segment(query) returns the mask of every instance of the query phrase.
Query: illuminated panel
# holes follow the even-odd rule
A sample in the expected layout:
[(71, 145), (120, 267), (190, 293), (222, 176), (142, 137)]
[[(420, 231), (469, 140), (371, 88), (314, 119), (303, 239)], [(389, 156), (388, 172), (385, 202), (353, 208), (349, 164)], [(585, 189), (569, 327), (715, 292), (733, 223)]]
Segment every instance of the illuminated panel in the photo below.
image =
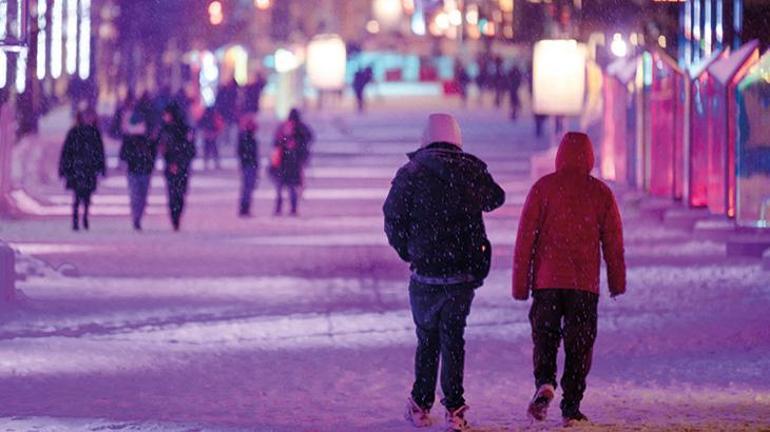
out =
[(60, 77), (62, 73), (63, 39), (63, 4), (64, 0), (53, 0), (52, 17), (51, 42), (51, 76), (56, 79)]
[(307, 51), (307, 72), (311, 85), (318, 89), (325, 90), (342, 89), (345, 85), (345, 80), (347, 57), (345, 43), (338, 35), (321, 35), (316, 37), (308, 44)]
[(581, 113), (583, 106), (585, 87), (585, 72), (586, 52), (585, 47), (579, 44), (574, 40), (543, 40), (535, 43), (533, 57), (533, 88), (534, 98), (533, 111), (539, 114), (560, 115), (576, 115)]
[(89, 78), (90, 72), (91, 50), (91, 0), (80, 0), (80, 15), (79, 48), (79, 68), (78, 66), (79, 77), (84, 80)]
[(770, 116), (770, 55), (769, 50), (737, 86), (736, 93), (737, 136), (736, 185), (736, 221), (738, 225), (762, 228), (770, 228), (770, 124), (767, 120)]
[(71, 75), (75, 73), (77, 68), (77, 46), (78, 16), (77, 0), (66, 0), (67, 10), (66, 47), (66, 61), (65, 65), (67, 73)]
[(36, 67), (36, 77), (40, 80), (44, 79), (46, 75), (46, 60), (47, 30), (47, 22), (46, 18), (47, 8), (47, 2), (43, 0), (39, 0), (37, 3), (37, 17), (38, 33)]
[(758, 41), (752, 41), (734, 52), (731, 56), (716, 63), (709, 68), (709, 72), (714, 78), (714, 89), (711, 109), (709, 113), (710, 131), (712, 136), (709, 141), (708, 206), (710, 211), (717, 214), (725, 214), (729, 217), (735, 217), (735, 130), (735, 92), (736, 82), (744, 77), (750, 67), (759, 60)]

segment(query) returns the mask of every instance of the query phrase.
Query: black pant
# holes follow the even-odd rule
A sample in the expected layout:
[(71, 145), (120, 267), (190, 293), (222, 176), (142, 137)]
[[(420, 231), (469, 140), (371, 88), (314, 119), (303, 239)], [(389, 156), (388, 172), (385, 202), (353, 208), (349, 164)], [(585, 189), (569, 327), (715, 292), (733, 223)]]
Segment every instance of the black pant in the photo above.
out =
[(178, 228), (179, 227), (181, 215), (183, 211), (185, 202), (184, 201), (187, 190), (188, 176), (185, 172), (184, 174), (170, 175), (166, 176), (169, 201), (168, 200), (173, 227)]
[(562, 410), (565, 415), (578, 409), (586, 387), (586, 378), (590, 370), (592, 361), (592, 350), (597, 332), (597, 313), (598, 295), (590, 292), (571, 289), (536, 289), (533, 294), (533, 302), (529, 316), (532, 328), (534, 373), (536, 388), (546, 383), (556, 387), (557, 353), (561, 339), (563, 338), (566, 357), (561, 383), (563, 391)]
[(72, 213), (73, 221), (73, 228), (77, 229), (79, 225), (79, 208), (82, 203), (83, 206), (83, 224), (86, 229), (88, 228), (88, 219), (90, 203), (92, 192), (90, 191), (75, 190), (73, 196), (73, 215)]
[(465, 405), (463, 383), (465, 350), (464, 331), (474, 295), (474, 288), (464, 285), (434, 286), (420, 284), (412, 281), (409, 288), (411, 307), (418, 341), (415, 358), (415, 379), (411, 395), (413, 399), (419, 406), (429, 409), (434, 404), (439, 362), (441, 358), (441, 385), (444, 396), (441, 402), (447, 409), (453, 410)]
[(294, 184), (281, 182), (280, 179), (276, 184), (276, 197), (274, 213), (279, 215), (282, 211), (283, 203), (283, 192), (282, 192), (284, 188), (288, 189), (289, 198), (291, 207), (291, 214), (296, 214), (298, 205), (298, 198), (299, 198), (297, 189), (299, 186)]

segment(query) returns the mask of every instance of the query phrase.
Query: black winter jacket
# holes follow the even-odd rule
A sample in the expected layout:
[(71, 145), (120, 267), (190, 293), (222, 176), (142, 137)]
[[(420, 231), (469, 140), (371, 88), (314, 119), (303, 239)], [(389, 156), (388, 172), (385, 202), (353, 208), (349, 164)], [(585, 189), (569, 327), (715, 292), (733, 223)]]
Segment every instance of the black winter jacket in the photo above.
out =
[(140, 134), (123, 135), (123, 142), (120, 151), (120, 159), (126, 162), (129, 174), (148, 175), (153, 171), (157, 154), (157, 145), (145, 135)]
[(491, 211), (501, 206), (505, 199), (505, 192), (492, 178), (484, 162), (451, 144), (435, 143), (408, 155), (411, 160), (397, 172), (383, 208), (385, 219), (385, 232), (391, 245), (403, 260), (410, 263), (412, 271), (422, 276), (433, 277), (450, 277), (471, 275), (475, 273), (475, 265), (483, 253), (483, 247), (488, 244), (482, 213)]
[(92, 193), (96, 190), (98, 174), (106, 175), (106, 164), (104, 147), (100, 132), (96, 127), (85, 125), (79, 125), (72, 128), (67, 134), (62, 150), (59, 165), (59, 176), (66, 179), (66, 187), (74, 191)]

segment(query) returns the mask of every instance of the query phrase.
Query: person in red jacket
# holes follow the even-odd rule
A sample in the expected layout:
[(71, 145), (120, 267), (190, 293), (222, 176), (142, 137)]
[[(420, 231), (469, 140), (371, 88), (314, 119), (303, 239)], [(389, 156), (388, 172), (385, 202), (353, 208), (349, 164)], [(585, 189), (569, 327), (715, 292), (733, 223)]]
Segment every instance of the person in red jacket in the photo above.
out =
[(564, 137), (556, 155), (556, 171), (538, 180), (530, 190), (523, 208), (516, 240), (513, 268), (513, 299), (525, 301), (532, 292), (533, 301), (529, 315), (534, 346), (533, 357), (536, 392), (528, 407), (528, 415), (537, 420), (545, 419), (547, 408), (555, 394), (558, 346), (563, 338), (566, 357), (561, 383), (563, 394), (561, 409), (565, 427), (588, 420), (580, 411), (580, 405), (586, 386), (586, 378), (591, 367), (592, 351), (597, 331), (597, 307), (599, 295), (600, 249), (607, 266), (609, 291), (612, 297), (625, 293), (625, 266), (621, 217), (614, 196), (608, 187), (590, 174), (594, 164), (592, 145), (587, 135), (570, 131)]

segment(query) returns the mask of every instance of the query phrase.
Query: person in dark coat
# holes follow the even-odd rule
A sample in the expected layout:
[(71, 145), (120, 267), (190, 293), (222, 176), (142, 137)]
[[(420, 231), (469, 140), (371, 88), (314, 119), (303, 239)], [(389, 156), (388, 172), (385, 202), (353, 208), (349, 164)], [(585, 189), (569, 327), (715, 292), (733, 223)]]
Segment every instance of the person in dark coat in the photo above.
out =
[(457, 61), (454, 66), (454, 76), (458, 91), (461, 98), (463, 108), (467, 106), (468, 91), (468, 86), (471, 81), (471, 79), (465, 67), (461, 62)]
[(216, 110), (221, 117), (225, 125), (224, 130), (220, 137), (220, 139), (225, 146), (234, 146), (237, 136), (239, 116), (238, 109), (238, 86), (234, 79), (225, 85), (219, 88), (217, 94), (214, 105)]
[(508, 88), (510, 100), (510, 107), (511, 111), (510, 116), (512, 120), (516, 120), (520, 106), (519, 90), (521, 85), (522, 77), (520, 70), (514, 63), (508, 73)]
[(145, 211), (150, 184), (157, 154), (157, 144), (148, 137), (145, 123), (133, 123), (125, 120), (122, 129), (123, 140), (119, 155), (120, 159), (127, 163), (127, 176), (133, 226), (136, 231), (141, 231), (141, 221)]
[(441, 363), (441, 385), (444, 397), (441, 402), (446, 408), (446, 419), (449, 430), (465, 431), (469, 427), (464, 415), (468, 408), (465, 404), (463, 384), (464, 364), (464, 330), (476, 288), (481, 286), (489, 270), (491, 255), (491, 246), (487, 238), (482, 213), (494, 210), (504, 204), (505, 192), (492, 178), (484, 162), (470, 154), (463, 152), (460, 129), (455, 119), (449, 114), (431, 114), (424, 133), (421, 149), (409, 154), (409, 162), (398, 170), (384, 205), (385, 231), (389, 242), (401, 259), (409, 263), (412, 273), (409, 286), (409, 297), (418, 340), (415, 358), (415, 379), (404, 417), (418, 427), (430, 426), (429, 412), (434, 402), (439, 359)]
[(66, 188), (73, 191), (73, 205), (72, 226), (75, 231), (79, 230), (79, 206), (83, 204), (83, 211), (82, 224), (84, 229), (89, 230), (89, 208), (92, 195), (97, 187), (97, 178), (99, 174), (106, 177), (106, 164), (104, 147), (100, 131), (96, 125), (96, 114), (91, 111), (77, 113), (76, 124), (68, 131), (62, 150), (59, 165), (59, 176), (66, 180)]
[(283, 188), (287, 189), (291, 205), (290, 214), (296, 216), (299, 196), (298, 189), (302, 186), (304, 178), (303, 171), (309, 155), (308, 143), (303, 141), (303, 135), (301, 129), (301, 124), (294, 121), (290, 118), (282, 123), (277, 131), (271, 160), (270, 173), (276, 185), (276, 197), (274, 214), (279, 216), (282, 212), (283, 202)]
[(158, 144), (165, 161), (164, 173), (167, 183), (171, 221), (175, 231), (179, 230), (181, 217), (184, 207), (189, 178), (190, 165), (196, 154), (195, 146), (190, 138), (190, 130), (185, 121), (184, 115), (179, 108), (172, 104), (165, 109), (162, 116), (163, 125), (159, 133)]
[(218, 144), (218, 138), (224, 126), (222, 118), (214, 107), (207, 107), (197, 124), (199, 133), (202, 135), (203, 143), (203, 157), (204, 169), (209, 169), (209, 161), (212, 160), (215, 169), (220, 169), (220, 162)]
[(355, 94), (357, 105), (357, 109), (359, 113), (363, 113), (365, 110), (365, 92), (366, 86), (373, 80), (373, 71), (371, 67), (367, 67), (357, 71), (354, 75), (352, 86)]
[(244, 89), (243, 113), (256, 114), (260, 111), (260, 102), (263, 91), (267, 84), (267, 80), (262, 73), (258, 73), (254, 81), (246, 86)]
[(244, 115), (241, 121), (241, 129), (239, 133), (238, 148), (238, 155), (240, 162), (242, 177), (241, 196), (239, 214), (242, 217), (247, 217), (251, 215), (251, 209), (252, 195), (257, 183), (259, 170), (259, 155), (258, 142), (255, 135), (257, 128), (256, 123), (253, 116)]
[(594, 162), (592, 146), (587, 134), (572, 132), (565, 135), (557, 152), (555, 172), (540, 179), (531, 188), (522, 210), (515, 247), (512, 292), (514, 299), (525, 301), (531, 292), (534, 299), (529, 313), (534, 347), (533, 359), (536, 392), (528, 407), (528, 415), (537, 420), (543, 420), (556, 387), (557, 355), (559, 344), (563, 340), (566, 357), (561, 383), (563, 394), (561, 409), (565, 427), (587, 421), (579, 408), (586, 386), (586, 378), (591, 368), (592, 350), (597, 332), (597, 306), (599, 295), (600, 251), (607, 265), (608, 285), (612, 297), (624, 294), (626, 281), (621, 217), (613, 193), (604, 183), (590, 175)]

